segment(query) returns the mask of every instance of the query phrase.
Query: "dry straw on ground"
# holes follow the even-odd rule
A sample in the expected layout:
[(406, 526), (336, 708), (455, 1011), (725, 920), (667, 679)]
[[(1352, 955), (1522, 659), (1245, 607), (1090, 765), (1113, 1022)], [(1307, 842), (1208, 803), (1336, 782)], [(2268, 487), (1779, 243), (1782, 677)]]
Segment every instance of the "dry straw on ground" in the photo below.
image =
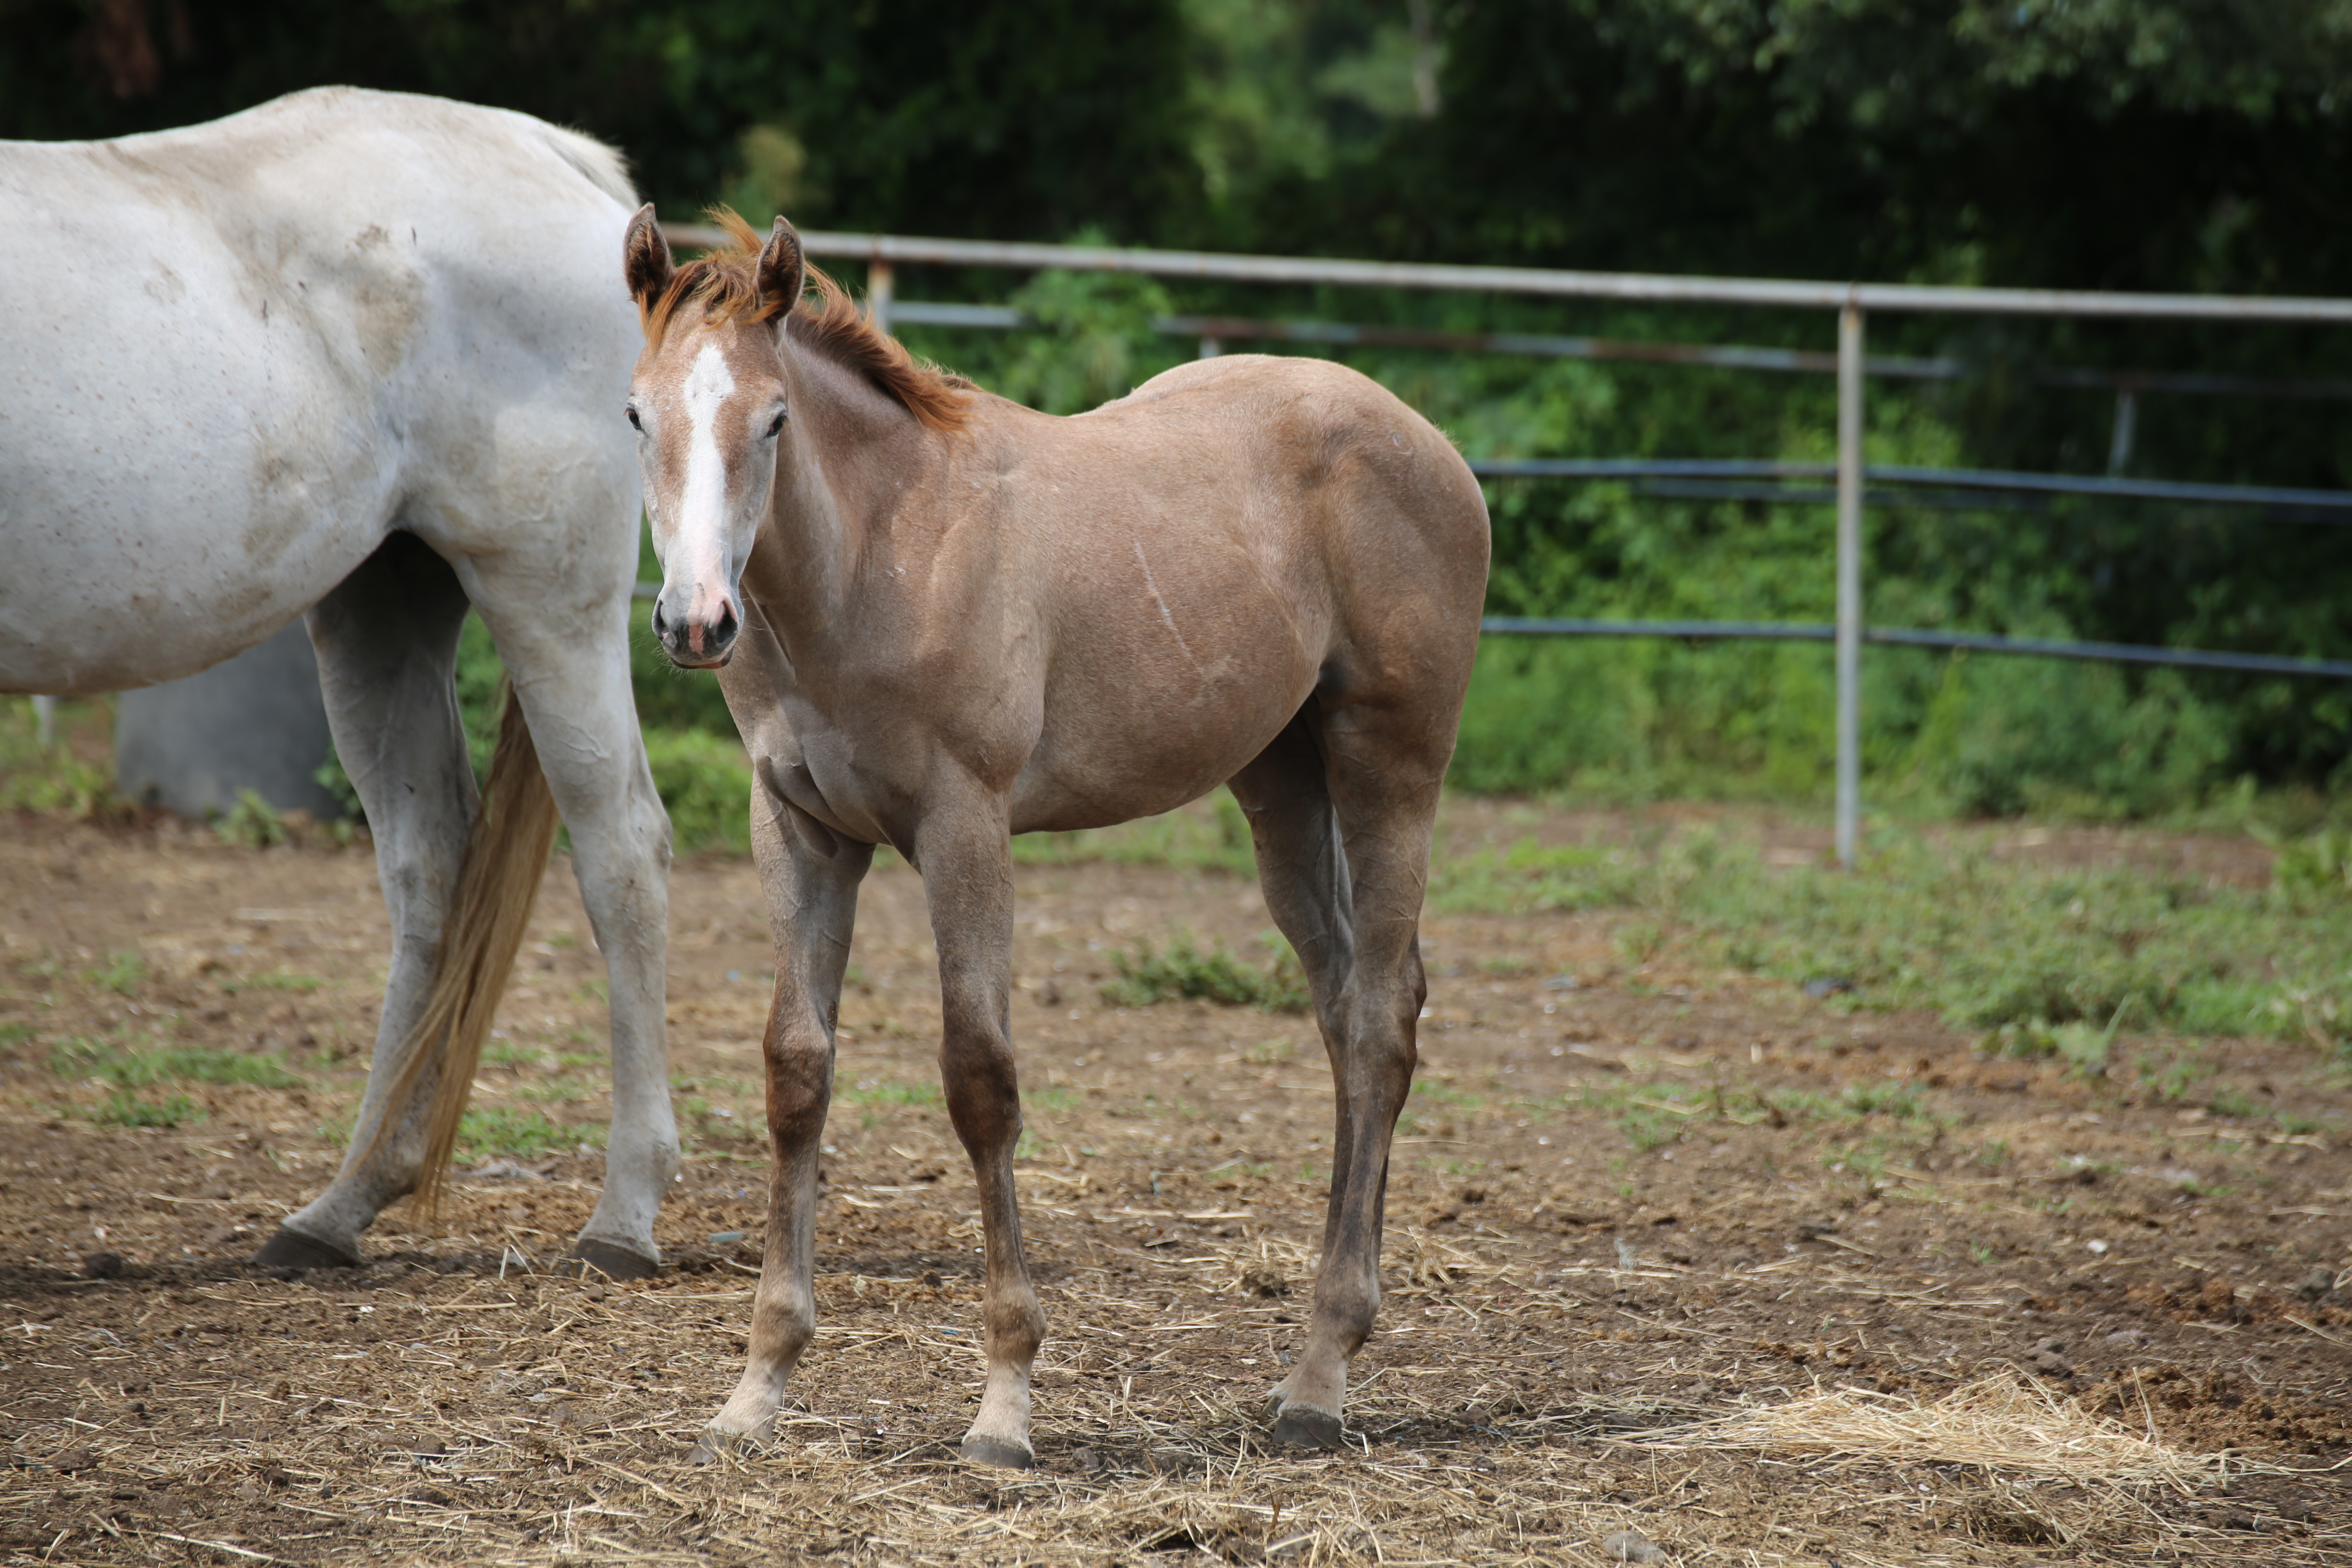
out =
[(2187, 1453), (2090, 1413), (2044, 1388), (2000, 1374), (1969, 1383), (1927, 1404), (1843, 1387), (1758, 1409), (1737, 1412), (1660, 1436), (1675, 1447), (1753, 1449), (1860, 1461), (1961, 1466), (2091, 1484), (2159, 1485), (2185, 1492), (2250, 1467), (2222, 1456)]

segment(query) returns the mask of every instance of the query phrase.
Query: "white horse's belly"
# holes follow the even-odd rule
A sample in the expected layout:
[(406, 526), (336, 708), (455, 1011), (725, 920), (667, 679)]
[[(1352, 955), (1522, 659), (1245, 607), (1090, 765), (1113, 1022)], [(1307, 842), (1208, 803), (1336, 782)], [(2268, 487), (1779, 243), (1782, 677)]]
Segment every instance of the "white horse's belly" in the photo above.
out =
[(0, 199), (13, 213), (0, 237), (0, 278), (41, 279), (35, 306), (0, 318), (0, 689), (94, 692), (142, 686), (201, 669), (266, 637), (332, 587), (374, 544), (395, 501), (396, 454), (370, 400), (357, 399), (320, 344), (318, 317), (341, 302), (307, 310), (300, 284), (259, 277), (187, 209), (106, 199), (121, 194), (65, 181), (0, 152)]

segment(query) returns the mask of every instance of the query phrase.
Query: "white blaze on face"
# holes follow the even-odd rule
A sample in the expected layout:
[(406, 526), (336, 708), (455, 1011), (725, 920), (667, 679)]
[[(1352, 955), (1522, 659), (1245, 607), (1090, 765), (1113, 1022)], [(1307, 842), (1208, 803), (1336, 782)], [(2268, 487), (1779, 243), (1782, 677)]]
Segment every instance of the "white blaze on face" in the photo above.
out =
[(689, 429), (687, 468), (675, 534), (683, 559), (670, 565), (671, 577), (684, 576), (691, 589), (690, 622), (715, 621), (718, 605), (726, 602), (729, 586), (725, 548), (727, 529), (727, 475), (716, 427), (721, 405), (736, 387), (723, 353), (716, 342), (704, 344), (683, 384)]

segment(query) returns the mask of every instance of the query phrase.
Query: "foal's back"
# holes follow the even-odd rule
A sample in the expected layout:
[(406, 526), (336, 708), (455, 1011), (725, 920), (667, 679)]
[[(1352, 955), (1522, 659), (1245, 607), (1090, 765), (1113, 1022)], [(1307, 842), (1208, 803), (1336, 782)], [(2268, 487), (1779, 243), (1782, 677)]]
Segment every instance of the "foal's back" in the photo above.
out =
[[(994, 541), (1008, 580), (1032, 597), (1055, 657), (1045, 662), (1043, 731), (1024, 779), (1022, 826), (1064, 826), (1160, 810), (1205, 792), (1257, 754), (1320, 687), (1451, 716), (1472, 650), (1487, 569), (1488, 525), (1482, 494), (1466, 464), (1442, 432), (1375, 382), (1348, 368), (1314, 359), (1236, 354), (1185, 363), (1090, 414), (1058, 420), (994, 405), (1021, 454), (1002, 490)], [(986, 430), (972, 460), (992, 461)]]

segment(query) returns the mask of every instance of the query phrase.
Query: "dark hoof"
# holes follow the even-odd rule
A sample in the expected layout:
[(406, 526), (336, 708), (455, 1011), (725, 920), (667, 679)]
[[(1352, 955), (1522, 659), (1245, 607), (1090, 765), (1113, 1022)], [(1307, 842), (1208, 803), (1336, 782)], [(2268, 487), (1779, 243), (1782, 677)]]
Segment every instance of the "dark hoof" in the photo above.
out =
[(1271, 1439), (1276, 1446), (1329, 1450), (1339, 1448), (1343, 1442), (1342, 1422), (1338, 1415), (1292, 1404), (1285, 1407), (1276, 1420), (1270, 1434)]
[(362, 1260), (357, 1255), (281, 1226), (250, 1260), (255, 1266), (263, 1268), (303, 1269), (359, 1268)]
[(576, 1242), (568, 1260), (579, 1273), (592, 1269), (617, 1281), (641, 1280), (655, 1277), (660, 1268), (658, 1261), (611, 1242), (584, 1237)]
[(960, 1447), (962, 1458), (972, 1463), (1001, 1468), (1025, 1469), (1034, 1468), (1036, 1462), (1033, 1448), (1027, 1444), (1010, 1444), (995, 1438), (977, 1435), (966, 1436)]

